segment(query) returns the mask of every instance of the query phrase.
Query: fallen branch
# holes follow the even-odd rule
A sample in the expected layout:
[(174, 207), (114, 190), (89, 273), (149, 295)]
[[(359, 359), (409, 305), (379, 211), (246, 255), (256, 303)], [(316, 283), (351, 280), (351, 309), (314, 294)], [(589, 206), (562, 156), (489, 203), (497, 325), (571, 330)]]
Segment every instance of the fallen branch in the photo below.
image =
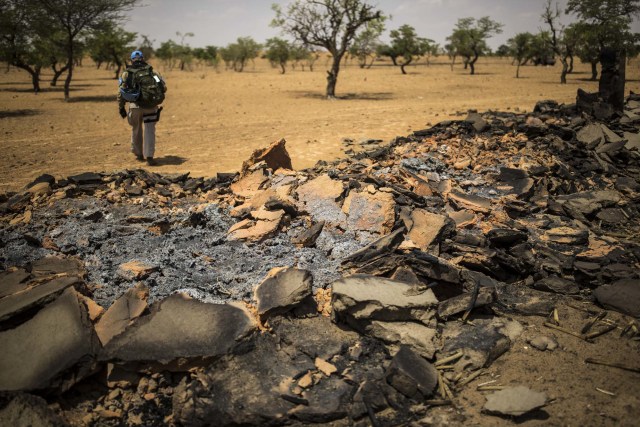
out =
[(585, 358), (585, 363), (596, 364), (605, 366), (612, 367), (638, 373), (640, 373), (640, 368), (630, 366), (618, 363), (608, 362), (591, 358), (587, 358), (586, 360)]

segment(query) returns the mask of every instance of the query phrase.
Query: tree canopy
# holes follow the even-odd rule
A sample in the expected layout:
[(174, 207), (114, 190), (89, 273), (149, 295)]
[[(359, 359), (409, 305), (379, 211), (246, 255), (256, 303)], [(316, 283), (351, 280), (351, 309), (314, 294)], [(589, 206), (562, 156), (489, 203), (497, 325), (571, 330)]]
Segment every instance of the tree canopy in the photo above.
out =
[(383, 14), (366, 0), (295, 0), (284, 10), (276, 3), (272, 7), (276, 14), (272, 24), (304, 45), (316, 46), (326, 49), (332, 57), (333, 61), (327, 76), (327, 82), (326, 97), (335, 99), (335, 90), (342, 59), (356, 36), (359, 29), (369, 22), (381, 19)]
[(418, 37), (414, 28), (408, 25), (404, 25), (399, 28), (390, 32), (391, 42), (389, 50), (391, 52), (398, 57), (403, 58), (402, 62), (398, 64), (400, 66), (402, 74), (406, 74), (405, 67), (411, 63), (415, 58), (425, 55), (431, 48), (432, 40), (424, 38)]
[(475, 64), (479, 56), (485, 53), (489, 50), (486, 40), (491, 37), (502, 32), (502, 24), (492, 20), (488, 15), (477, 20), (471, 17), (463, 18), (459, 19), (452, 34), (447, 38), (457, 55), (467, 58), (471, 75), (475, 74)]

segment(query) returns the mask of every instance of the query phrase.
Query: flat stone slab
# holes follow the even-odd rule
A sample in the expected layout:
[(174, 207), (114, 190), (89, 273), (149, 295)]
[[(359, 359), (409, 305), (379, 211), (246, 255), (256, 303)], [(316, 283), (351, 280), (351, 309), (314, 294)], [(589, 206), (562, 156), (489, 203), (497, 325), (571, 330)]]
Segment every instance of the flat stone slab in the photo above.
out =
[(77, 259), (69, 258), (62, 258), (51, 256), (49, 257), (45, 257), (35, 261), (30, 264), (28, 269), (34, 276), (39, 277), (56, 274), (61, 274), (74, 275), (82, 278), (86, 274), (83, 263)]
[(328, 175), (322, 175), (298, 187), (297, 192), (299, 203), (299, 209), (309, 213), (315, 222), (324, 221), (328, 224), (338, 225), (346, 223), (346, 216), (338, 203), (344, 194), (344, 187), (342, 182), (331, 179)]
[(420, 248), (423, 251), (428, 251), (429, 247), (435, 243), (438, 243), (441, 238), (446, 231), (454, 231), (451, 222), (448, 217), (441, 215), (432, 213), (422, 209), (415, 209), (411, 214), (411, 225), (408, 229), (407, 238)]
[(113, 338), (105, 347), (100, 359), (128, 362), (158, 362), (167, 364), (180, 358), (209, 358), (223, 355), (232, 351), (240, 340), (248, 336), (256, 328), (246, 310), (229, 304), (209, 304), (191, 299), (181, 294), (175, 294), (152, 306), (150, 314), (139, 318), (121, 334)]
[(302, 303), (306, 299), (312, 296), (313, 277), (309, 271), (295, 268), (286, 268), (284, 269), (275, 269), (270, 272), (267, 278), (255, 289), (255, 298), (257, 302), (257, 306), (258, 314), (263, 322), (267, 320), (274, 315), (286, 313)]
[(585, 126), (578, 131), (576, 136), (577, 140), (585, 145), (590, 148), (595, 148), (599, 144), (604, 141), (605, 136), (603, 130), (598, 124), (592, 123)]
[(634, 279), (622, 279), (610, 285), (599, 286), (593, 293), (600, 304), (607, 308), (638, 318), (640, 318), (640, 280)]
[(524, 386), (517, 386), (515, 387), (507, 387), (499, 391), (493, 393), (487, 396), (487, 401), (483, 407), (483, 411), (492, 414), (511, 416), (519, 416), (544, 406), (547, 401), (547, 397), (545, 393), (534, 391)]
[(16, 269), (16, 270), (0, 272), (0, 298), (13, 294), (25, 289), (28, 285), (28, 280), (31, 274), (22, 269)]
[(435, 367), (413, 351), (407, 346), (401, 346), (399, 350), (393, 358), (387, 370), (385, 375), (387, 383), (407, 397), (412, 398), (427, 398), (432, 395), (436, 387), (438, 380), (438, 374)]
[[(100, 347), (98, 339), (95, 335), (84, 304), (80, 302), (74, 289), (68, 288), (54, 301), (43, 308), (31, 319), (17, 327), (0, 333), (0, 346), (2, 353), (0, 360), (0, 390), (6, 391), (12, 390), (66, 389), (92, 371), (93, 365), (92, 360)], [(73, 370), (73, 375), (66, 375)]]
[(391, 322), (373, 321), (370, 326), (366, 328), (367, 335), (377, 338), (388, 344), (392, 344), (396, 345), (401, 344), (406, 345), (421, 356), (429, 359), (433, 358), (440, 344), (436, 342), (437, 334), (437, 330), (415, 322)]
[(435, 307), (438, 302), (431, 289), (417, 295), (412, 292), (413, 286), (403, 282), (374, 276), (362, 275), (354, 275), (332, 282), (332, 302), (333, 310), (336, 320), (341, 321), (343, 320), (357, 328), (362, 321), (367, 322), (375, 320), (386, 321), (417, 321), (429, 326), (435, 314)]
[(580, 288), (574, 281), (570, 281), (556, 276), (550, 276), (534, 283), (533, 287), (538, 290), (548, 292), (552, 292), (560, 294), (569, 295), (574, 295), (580, 293)]
[(560, 244), (573, 245), (584, 245), (588, 244), (589, 238), (589, 231), (585, 229), (578, 229), (565, 226), (557, 227), (548, 230), (541, 236), (541, 240)]
[(461, 350), (464, 355), (453, 364), (456, 372), (468, 370), (476, 370), (488, 366), (501, 355), (510, 349), (512, 341), (520, 335), (523, 329), (519, 322), (495, 318), (493, 319), (473, 319), (473, 325), (450, 322), (446, 324), (443, 333), (445, 344), (442, 350), (442, 354), (449, 355)]
[(385, 235), (391, 231), (395, 221), (395, 201), (392, 194), (378, 191), (372, 194), (366, 191), (358, 192), (351, 191), (346, 198), (342, 208), (343, 212), (347, 215), (347, 225), (349, 229), (359, 231), (365, 231)]
[(449, 200), (455, 204), (459, 209), (467, 209), (472, 211), (486, 214), (490, 212), (492, 208), (491, 200), (483, 197), (470, 194), (466, 194), (460, 191), (451, 191), (448, 195)]
[(148, 307), (147, 302), (149, 291), (144, 285), (139, 285), (128, 290), (119, 298), (114, 302), (102, 316), (95, 327), (96, 332), (103, 346), (107, 344), (113, 337), (123, 332), (131, 323), (135, 319), (142, 315)]
[(82, 282), (79, 277), (60, 277), (41, 283), (29, 286), (22, 291), (5, 297), (0, 300), (0, 323), (39, 305), (44, 305), (53, 300), (66, 289)]
[(267, 182), (269, 178), (262, 169), (258, 169), (243, 176), (237, 181), (231, 184), (230, 188), (233, 192), (235, 194), (242, 197), (248, 198), (252, 197), (260, 192), (263, 185)]

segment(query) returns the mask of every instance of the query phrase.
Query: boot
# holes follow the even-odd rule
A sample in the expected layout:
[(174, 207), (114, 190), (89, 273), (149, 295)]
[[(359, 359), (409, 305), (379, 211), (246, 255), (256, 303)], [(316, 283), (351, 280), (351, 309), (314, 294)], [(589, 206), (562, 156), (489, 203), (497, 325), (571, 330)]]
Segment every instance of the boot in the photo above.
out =
[(152, 166), (156, 166), (158, 164), (156, 160), (155, 161), (153, 157), (147, 157), (147, 165)]

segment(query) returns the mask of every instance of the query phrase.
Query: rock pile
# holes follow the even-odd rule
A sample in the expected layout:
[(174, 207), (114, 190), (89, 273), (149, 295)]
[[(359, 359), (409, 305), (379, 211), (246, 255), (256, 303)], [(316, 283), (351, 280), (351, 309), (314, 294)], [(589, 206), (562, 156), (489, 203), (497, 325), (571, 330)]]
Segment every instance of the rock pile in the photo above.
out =
[[(623, 116), (602, 123), (554, 101), (539, 102), (532, 114), (470, 112), (465, 120), (445, 122), (333, 163), (320, 162), (312, 169), (294, 172), (283, 140), (253, 154), (238, 174), (219, 174), (212, 179), (192, 178), (187, 174), (164, 176), (140, 170), (104, 174), (86, 173), (59, 180), (45, 174), (18, 193), (0, 195), (0, 349), (0, 424), (17, 425), (21, 412), (44, 425), (276, 425), (287, 424), (386, 425), (462, 423), (467, 415), (459, 395), (519, 340), (543, 351), (559, 347), (553, 332), (590, 344), (620, 329), (619, 345), (637, 352), (640, 309), (640, 98), (631, 95)], [(485, 416), (528, 417), (555, 399), (521, 384), (492, 386), (479, 385), (496, 392), (486, 397)], [(557, 313), (561, 304), (590, 314), (582, 330), (567, 328)], [(539, 316), (549, 336), (530, 336), (531, 316)], [(615, 369), (637, 370), (634, 366), (598, 361)]]

